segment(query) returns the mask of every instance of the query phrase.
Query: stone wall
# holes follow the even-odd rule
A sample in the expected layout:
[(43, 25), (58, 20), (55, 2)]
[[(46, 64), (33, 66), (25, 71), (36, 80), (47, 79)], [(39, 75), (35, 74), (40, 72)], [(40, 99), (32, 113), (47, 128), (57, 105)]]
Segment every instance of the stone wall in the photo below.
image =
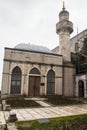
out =
[(72, 64), (68, 63), (70, 64), (66, 63), (64, 65), (64, 70), (63, 68), (64, 73), (64, 77), (63, 80), (64, 78), (63, 83), (63, 92), (64, 90), (63, 94), (64, 92), (64, 96), (73, 96), (71, 97), (75, 96), (75, 68)]
[(22, 95), (28, 95), (29, 79), (29, 74), (30, 70), (34, 68), (34, 67), (38, 69), (40, 71), (41, 75), (40, 74), (41, 79), (41, 83), (44, 83), (44, 86), (40, 86), (40, 94), (42, 95), (46, 95), (47, 89), (47, 74), (50, 69), (52, 69), (55, 73), (55, 94), (63, 95), (62, 94), (62, 57), (61, 55), (51, 54), (38, 53), (26, 51), (21, 51), (13, 49), (7, 49), (6, 47), (5, 51), (4, 64), (3, 69), (2, 86), (2, 93), (6, 93), (10, 94), (11, 78), (12, 70), (17, 66), (21, 69), (22, 75), (21, 92)]

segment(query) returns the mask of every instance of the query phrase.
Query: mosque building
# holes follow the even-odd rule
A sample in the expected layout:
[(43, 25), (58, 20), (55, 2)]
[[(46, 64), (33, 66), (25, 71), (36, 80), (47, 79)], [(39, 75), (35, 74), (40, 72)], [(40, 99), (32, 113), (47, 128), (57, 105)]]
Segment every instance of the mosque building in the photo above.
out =
[[(13, 48), (5, 48), (4, 57), (3, 69), (2, 80), (2, 86), (1, 90), (2, 94), (8, 93), (6, 94), (11, 95), (15, 94), (20, 95), (25, 95), (31, 97), (33, 97), (43, 95), (60, 95), (74, 97), (74, 96), (78, 97), (79, 95), (79, 90), (77, 78), (83, 76), (83, 75), (80, 76), (76, 75), (76, 70), (75, 65), (72, 64), (71, 59), (71, 52), (75, 53), (75, 49), (77, 41), (77, 36), (74, 37), (70, 39), (70, 35), (73, 31), (73, 24), (69, 19), (69, 12), (65, 9), (64, 4), (62, 10), (59, 14), (59, 21), (56, 25), (56, 32), (59, 36), (59, 46), (58, 46), (52, 50), (51, 50), (46, 47), (35, 45), (22, 43), (17, 45)], [(87, 35), (87, 30), (86, 30), (82, 32), (83, 33), (78, 34), (78, 39), (84, 38), (83, 32), (84, 33), (85, 32)], [(87, 94), (85, 93), (86, 85), (84, 85), (84, 97), (87, 97)], [(85, 81), (84, 79), (84, 84), (86, 84)]]

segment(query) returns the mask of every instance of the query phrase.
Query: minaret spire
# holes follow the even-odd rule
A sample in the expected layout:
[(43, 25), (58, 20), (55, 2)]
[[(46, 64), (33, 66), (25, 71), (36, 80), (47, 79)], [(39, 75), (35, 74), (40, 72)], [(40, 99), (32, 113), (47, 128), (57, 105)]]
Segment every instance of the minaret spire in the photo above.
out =
[(61, 9), (65, 10), (65, 2), (63, 0), (63, 8)]

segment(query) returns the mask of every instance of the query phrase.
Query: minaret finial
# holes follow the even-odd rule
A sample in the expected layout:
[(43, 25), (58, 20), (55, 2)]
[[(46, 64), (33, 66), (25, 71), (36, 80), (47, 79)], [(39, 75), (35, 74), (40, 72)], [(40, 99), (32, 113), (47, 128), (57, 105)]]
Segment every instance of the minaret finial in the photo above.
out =
[(61, 9), (65, 10), (65, 4), (63, 0), (63, 8)]

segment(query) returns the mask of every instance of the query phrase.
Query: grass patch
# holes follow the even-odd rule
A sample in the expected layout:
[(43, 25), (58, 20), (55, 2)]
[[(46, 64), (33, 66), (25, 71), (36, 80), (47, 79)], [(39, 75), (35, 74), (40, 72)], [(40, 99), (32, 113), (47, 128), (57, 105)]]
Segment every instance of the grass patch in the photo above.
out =
[(16, 122), (17, 129), (20, 130), (87, 130), (87, 114), (83, 115), (79, 115), (75, 116), (63, 117), (51, 119), (49, 119), (50, 121), (51, 122), (40, 124), (37, 120), (33, 121), (18, 122)]
[(6, 103), (11, 105), (11, 108), (21, 108), (34, 107), (40, 107), (40, 105), (34, 101), (32, 100), (26, 100), (22, 97), (11, 97), (13, 98), (8, 98), (6, 101)]
[(46, 98), (46, 102), (48, 102), (54, 105), (68, 105), (81, 104), (82, 102), (81, 101), (77, 101), (77, 100), (69, 97), (65, 97), (56, 95), (50, 96), (51, 95), (47, 96), (41, 96), (45, 98)]

